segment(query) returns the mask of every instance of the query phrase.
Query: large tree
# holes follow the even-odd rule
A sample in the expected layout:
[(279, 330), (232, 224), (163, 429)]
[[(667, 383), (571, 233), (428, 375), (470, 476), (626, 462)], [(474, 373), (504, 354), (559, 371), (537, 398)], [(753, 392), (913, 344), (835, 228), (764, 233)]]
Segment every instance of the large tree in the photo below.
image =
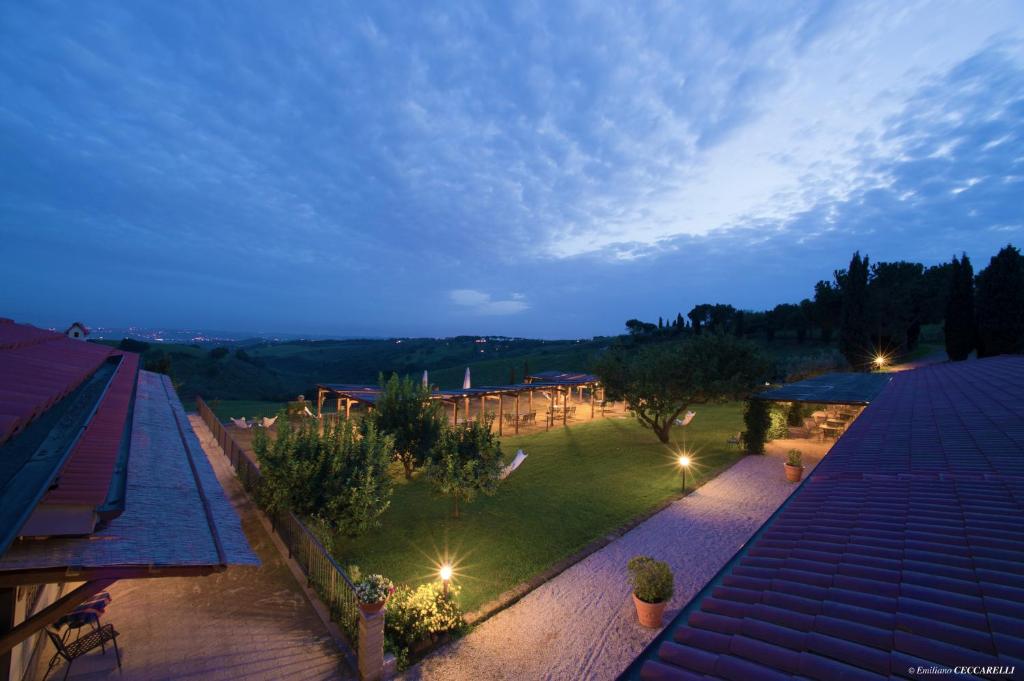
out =
[(766, 365), (753, 344), (725, 335), (706, 333), (684, 340), (644, 346), (638, 349), (622, 347), (611, 348), (599, 361), (597, 369), (609, 398), (625, 400), (640, 422), (652, 430), (661, 442), (668, 443), (671, 426), (676, 418), (691, 405), (720, 402), (743, 398), (764, 377)]
[(821, 330), (821, 340), (826, 343), (830, 343), (835, 329), (840, 325), (842, 310), (842, 295), (840, 290), (830, 282), (822, 280), (815, 285), (815, 292), (812, 310), (812, 318)]
[(949, 359), (956, 361), (964, 361), (975, 347), (976, 337), (973, 269), (965, 252), (959, 260), (954, 256), (952, 260), (949, 281), (949, 290), (946, 307), (944, 328), (945, 348)]
[(445, 427), (426, 466), (426, 476), (436, 492), (452, 499), (452, 514), (454, 518), (460, 518), (460, 503), (468, 503), (479, 494), (493, 494), (497, 488), (502, 468), (502, 455), (499, 441), (492, 430), (490, 419), (484, 419), (464, 426)]
[(978, 356), (983, 357), (1024, 352), (1024, 260), (1017, 248), (1009, 244), (993, 257), (987, 267), (978, 274), (976, 293), (977, 342)]
[(868, 310), (868, 284), (869, 262), (867, 256), (862, 258), (859, 251), (854, 254), (848, 270), (844, 272), (836, 272), (836, 280), (842, 295), (839, 349), (851, 366), (858, 370), (865, 370), (869, 369), (872, 354)]
[(406, 479), (411, 479), (413, 471), (425, 461), (440, 437), (444, 422), (438, 403), (430, 399), (430, 389), (408, 376), (401, 380), (395, 373), (386, 381), (380, 379), (382, 389), (370, 417), (379, 432), (392, 436), (394, 440), (395, 456), (402, 463)]

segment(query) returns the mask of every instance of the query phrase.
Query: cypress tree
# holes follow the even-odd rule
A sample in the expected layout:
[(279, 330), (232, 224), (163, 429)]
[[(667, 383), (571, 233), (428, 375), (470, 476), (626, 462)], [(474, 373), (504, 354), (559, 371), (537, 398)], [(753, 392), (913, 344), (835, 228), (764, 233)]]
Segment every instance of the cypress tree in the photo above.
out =
[(1024, 352), (1024, 264), (1019, 250), (1009, 244), (992, 258), (989, 264), (977, 277), (976, 308), (978, 357), (983, 357)]
[(839, 349), (851, 366), (858, 370), (866, 370), (870, 367), (871, 357), (870, 336), (868, 314), (868, 281), (869, 261), (867, 256), (861, 258), (859, 251), (854, 254), (842, 285), (842, 307), (840, 327)]
[(951, 262), (950, 285), (945, 314), (945, 324), (944, 328), (946, 353), (952, 361), (964, 361), (975, 347), (976, 336), (973, 269), (967, 255), (963, 254), (959, 261), (955, 256)]

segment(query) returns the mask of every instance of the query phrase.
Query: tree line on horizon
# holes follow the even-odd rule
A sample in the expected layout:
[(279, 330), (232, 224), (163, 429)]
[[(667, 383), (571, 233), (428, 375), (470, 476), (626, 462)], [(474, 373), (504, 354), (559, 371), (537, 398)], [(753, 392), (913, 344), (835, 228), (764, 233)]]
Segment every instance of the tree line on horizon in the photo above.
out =
[(868, 257), (855, 252), (847, 268), (834, 271), (832, 280), (817, 281), (812, 296), (795, 303), (782, 303), (767, 311), (741, 310), (731, 305), (702, 303), (694, 306), (687, 314), (677, 313), (674, 319), (661, 317), (656, 324), (632, 318), (625, 323), (630, 336), (640, 341), (653, 341), (686, 335), (695, 336), (707, 333), (773, 341), (779, 333), (791, 334), (799, 344), (813, 339), (828, 344), (838, 340), (839, 350), (854, 369), (868, 370), (876, 356), (897, 357), (913, 351), (918, 345), (923, 325), (943, 323), (946, 352), (953, 361), (965, 360), (973, 351), (980, 357), (1024, 352), (1024, 261), (1018, 248), (1007, 244), (976, 277), (967, 253), (933, 267), (905, 261), (871, 263)]

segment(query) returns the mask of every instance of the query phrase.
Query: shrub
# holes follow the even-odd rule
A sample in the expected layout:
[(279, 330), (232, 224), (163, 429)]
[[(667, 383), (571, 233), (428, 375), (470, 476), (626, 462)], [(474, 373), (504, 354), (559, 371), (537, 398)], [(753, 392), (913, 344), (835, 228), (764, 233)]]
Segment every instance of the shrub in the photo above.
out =
[(674, 592), (674, 580), (672, 572), (668, 564), (648, 556), (636, 556), (630, 560), (627, 566), (630, 572), (630, 583), (637, 598), (642, 601), (649, 603), (658, 603), (668, 601)]
[(746, 404), (744, 419), (746, 430), (743, 434), (743, 440), (748, 452), (752, 454), (763, 454), (771, 422), (769, 405), (766, 401), (758, 399), (749, 399)]
[(119, 349), (130, 352), (141, 353), (145, 352), (150, 347), (149, 343), (129, 338), (123, 338), (118, 345)]
[(794, 448), (789, 450), (787, 454), (787, 464), (791, 466), (798, 467), (802, 467), (802, 452), (799, 450)]
[(783, 439), (788, 437), (787, 410), (779, 408), (772, 408), (770, 411), (770, 424), (767, 435), (767, 440)]
[(378, 574), (371, 574), (357, 582), (354, 586), (355, 593), (359, 601), (365, 604), (375, 604), (385, 600), (394, 593), (395, 587), (392, 581), (386, 577)]
[(397, 588), (388, 604), (385, 625), (386, 646), (398, 659), (400, 668), (407, 666), (411, 651), (433, 642), (433, 638), (446, 633), (462, 633), (467, 627), (458, 600), (458, 587), (451, 586), (447, 595), (441, 583), (436, 581), (424, 584), (414, 589), (403, 585)]

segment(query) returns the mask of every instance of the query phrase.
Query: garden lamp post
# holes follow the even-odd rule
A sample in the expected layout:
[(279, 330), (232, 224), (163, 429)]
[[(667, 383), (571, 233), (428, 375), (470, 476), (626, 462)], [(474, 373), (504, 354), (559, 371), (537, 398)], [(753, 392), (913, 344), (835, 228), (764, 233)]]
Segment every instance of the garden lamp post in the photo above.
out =
[(887, 361), (886, 357), (882, 354), (877, 354), (874, 359), (874, 363), (877, 369), (882, 369), (886, 365)]
[(449, 584), (452, 577), (453, 570), (450, 564), (446, 563), (439, 568), (439, 575), (443, 585), (443, 591), (446, 596), (449, 594)]
[(686, 473), (691, 461), (690, 457), (685, 454), (681, 454), (678, 458), (678, 463), (682, 472), (682, 491), (685, 495), (686, 487)]

